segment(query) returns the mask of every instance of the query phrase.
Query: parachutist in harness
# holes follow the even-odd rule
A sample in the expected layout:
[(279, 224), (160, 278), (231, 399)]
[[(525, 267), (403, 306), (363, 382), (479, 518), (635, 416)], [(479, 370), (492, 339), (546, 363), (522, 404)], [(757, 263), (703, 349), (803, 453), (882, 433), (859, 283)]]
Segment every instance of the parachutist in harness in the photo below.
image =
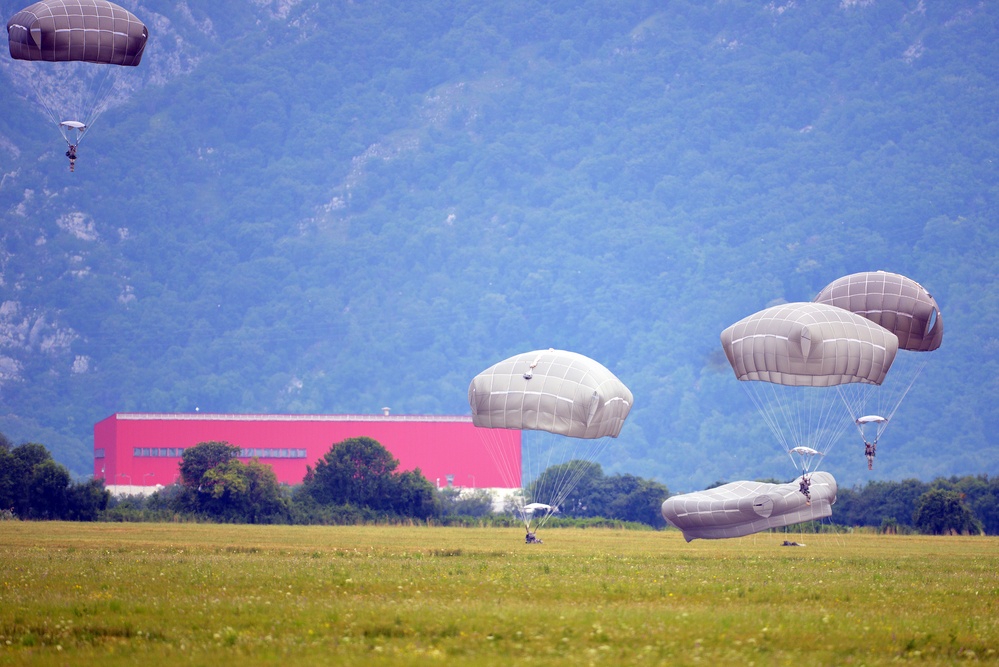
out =
[(538, 539), (535, 533), (528, 530), (525, 539), (525, 543), (529, 544), (536, 543), (540, 544), (543, 543), (542, 540)]
[(68, 149), (65, 154), (70, 160), (70, 170), (71, 172), (75, 171), (75, 162), (77, 158), (77, 146), (74, 144), (69, 144)]
[(799, 491), (805, 496), (806, 500), (806, 505), (810, 505), (810, 484), (811, 482), (808, 475), (802, 475), (801, 481), (799, 485)]
[(867, 458), (868, 464), (868, 469), (872, 471), (873, 465), (873, 461), (876, 454), (876, 450), (877, 440), (872, 443), (870, 443), (865, 440), (865, 454)]

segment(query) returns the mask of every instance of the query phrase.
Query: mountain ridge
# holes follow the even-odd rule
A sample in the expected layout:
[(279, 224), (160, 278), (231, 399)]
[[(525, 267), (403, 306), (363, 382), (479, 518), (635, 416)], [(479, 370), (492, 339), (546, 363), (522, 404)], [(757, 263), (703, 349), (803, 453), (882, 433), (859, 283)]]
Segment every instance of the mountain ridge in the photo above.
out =
[(66, 174), (57, 136), (23, 100), (6, 95), (0, 103), (0, 207), (5, 217), (0, 289), (0, 429), (15, 438), (43, 441), (76, 475), (89, 472), (90, 426), (115, 411), (303, 412), (466, 414), (465, 391), (472, 375), (522, 350), (556, 347), (594, 356), (635, 392), (636, 406), (605, 466), (609, 472), (642, 472), (677, 490), (695, 490), (720, 479), (787, 476), (794, 474), (721, 357), (718, 333), (734, 321), (775, 302), (809, 300), (832, 279), (858, 270), (896, 270), (927, 286), (941, 305), (948, 336), (892, 425), (872, 476), (857, 445), (845, 435), (826, 461), (840, 482), (996, 472), (999, 463), (989, 425), (999, 423), (995, 403), (996, 234), (988, 224), (995, 216), (997, 135), (989, 100), (994, 99), (996, 9), (968, 2), (947, 9), (909, 2), (768, 5), (629, 2), (614, 10), (595, 4), (419, 2), (410, 6), (223, 2), (204, 8), (136, 1), (125, 7), (152, 22), (146, 79), (127, 102), (108, 111), (82, 148), (77, 174)]

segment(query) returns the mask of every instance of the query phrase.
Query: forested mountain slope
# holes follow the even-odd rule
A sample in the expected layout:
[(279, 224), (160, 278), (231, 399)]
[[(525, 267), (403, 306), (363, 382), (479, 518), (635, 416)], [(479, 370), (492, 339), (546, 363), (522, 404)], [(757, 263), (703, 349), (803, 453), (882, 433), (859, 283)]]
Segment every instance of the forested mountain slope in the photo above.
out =
[[(793, 476), (793, 470), (729, 369), (718, 341), (722, 328), (773, 302), (810, 300), (828, 282), (850, 272), (883, 269), (909, 275), (930, 290), (942, 307), (947, 333), (883, 440), (875, 469), (869, 473), (854, 432), (844, 436), (823, 465), (841, 482), (999, 472), (997, 237), (999, 4), (971, 2), (651, 2), (263, 2), (144, 2), (122, 3), (151, 27), (140, 81), (124, 103), (106, 112), (82, 146), (76, 172), (68, 173), (60, 137), (30, 101), (4, 51), (5, 92), (0, 98), (0, 212), (0, 429), (14, 439), (42, 441), (75, 473), (89, 472), (92, 423), (116, 411), (375, 413), (387, 405), (397, 413), (466, 414), (468, 380), (495, 361), (525, 350), (553, 347), (585, 353), (612, 369), (637, 398), (629, 421), (603, 461), (606, 470), (652, 476), (679, 492), (724, 479)], [(6, 17), (23, 3), (1, 1)]]

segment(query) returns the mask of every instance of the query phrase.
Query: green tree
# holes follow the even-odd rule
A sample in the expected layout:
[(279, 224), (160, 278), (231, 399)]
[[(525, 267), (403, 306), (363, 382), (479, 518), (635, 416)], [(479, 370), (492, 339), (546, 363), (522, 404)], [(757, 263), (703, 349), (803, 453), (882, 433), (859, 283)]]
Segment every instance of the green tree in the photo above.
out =
[(32, 468), (28, 484), (29, 504), (29, 510), (26, 514), (29, 518), (42, 519), (61, 519), (66, 516), (68, 508), (68, 489), (71, 479), (67, 469), (50, 458), (37, 464)]
[(236, 458), (240, 451), (239, 447), (220, 441), (211, 441), (202, 443), (184, 450), (180, 465), (181, 483), (190, 488), (197, 489), (202, 483), (202, 479), (209, 470)]
[(602, 467), (598, 463), (580, 460), (573, 460), (562, 464), (555, 465), (545, 469), (538, 477), (525, 488), (525, 495), (529, 502), (541, 502), (549, 504), (566, 480), (576, 479), (575, 483), (559, 506), (559, 511), (566, 516), (585, 517), (606, 516), (605, 512), (607, 499), (600, 490), (604, 477)]
[(302, 486), (302, 494), (321, 506), (351, 506), (404, 516), (425, 519), (441, 513), (441, 504), (434, 488), (418, 469), (397, 473), (398, 462), (379, 442), (367, 437), (357, 437), (334, 444), (317, 464), (315, 469), (309, 468)]
[(380, 443), (369, 437), (359, 437), (345, 440), (335, 444), (317, 463), (315, 469), (308, 468), (303, 484), (308, 493), (320, 504), (326, 505), (335, 504), (339, 505), (350, 504), (380, 510), (390, 510), (393, 504), (390, 494), (393, 490), (392, 475), (399, 463)]
[(475, 489), (470, 491), (449, 487), (440, 490), (441, 503), (443, 513), (463, 516), (482, 517), (492, 513), (493, 501), (491, 494), (486, 489)]
[(933, 482), (933, 488), (956, 491), (961, 494), (965, 503), (982, 525), (984, 531), (991, 535), (999, 534), (999, 478), (989, 479), (988, 475), (969, 476), (962, 477), (952, 477), (948, 479), (938, 479)]
[(396, 475), (392, 481), (396, 489), (391, 504), (391, 510), (399, 515), (422, 519), (426, 519), (440, 514), (441, 508), (438, 496), (433, 486), (422, 474), (419, 468), (412, 471), (406, 471)]
[(880, 481), (870, 482), (859, 489), (840, 489), (835, 509), (835, 520), (843, 525), (858, 526), (881, 526), (887, 519), (893, 519), (900, 525), (911, 527), (913, 514), (918, 498), (929, 489), (929, 485), (913, 478), (899, 482), (889, 481)]
[(46, 447), (37, 443), (29, 443), (16, 447), (11, 447), (9, 441), (0, 433), (0, 509), (12, 509), (17, 516), (34, 519), (95, 520), (101, 510), (106, 508), (110, 495), (104, 488), (102, 480), (92, 479), (78, 484), (72, 483), (68, 470), (54, 460)]
[(18, 462), (10, 452), (8, 448), (0, 446), (0, 510), (11, 510), (15, 509), (18, 485), (17, 482), (19, 466)]
[(624, 521), (640, 522), (658, 528), (665, 527), (666, 523), (662, 515), (661, 508), (663, 501), (669, 497), (669, 489), (663, 484), (630, 475), (616, 475), (606, 479), (604, 486), (607, 495), (610, 500), (607, 507), (607, 517)]
[(551, 495), (551, 489), (546, 487), (553, 480), (565, 480), (571, 475), (578, 475), (578, 481), (558, 510), (567, 517), (600, 517), (643, 523), (655, 527), (666, 526), (661, 514), (661, 504), (669, 495), (669, 489), (660, 483), (627, 474), (623, 475), (605, 476), (600, 465), (596, 463), (580, 461), (572, 461), (568, 463), (549, 467), (527, 489), (528, 497), (545, 503), (545, 495)]
[(202, 478), (202, 485), (198, 494), (200, 509), (216, 518), (227, 521), (254, 523), (273, 523), (286, 521), (290, 515), (288, 501), (282, 494), (276, 475), (271, 467), (256, 460), (244, 463), (234, 458), (209, 469)]
[(104, 487), (104, 482), (100, 479), (91, 479), (85, 482), (71, 484), (67, 492), (67, 506), (66, 519), (78, 521), (94, 521), (98, 519), (101, 512), (107, 508), (111, 495)]
[(931, 489), (918, 498), (913, 516), (913, 523), (922, 533), (935, 535), (952, 534), (969, 534), (981, 532), (981, 525), (963, 501), (961, 494), (955, 491), (947, 491), (940, 489)]
[(69, 472), (51, 459), (51, 455), (45, 446), (37, 443), (26, 443), (13, 448), (8, 452), (0, 448), (0, 498), (4, 509), (12, 509), (17, 516), (28, 518), (58, 518), (51, 515), (52, 511), (64, 509), (66, 488), (69, 482)]

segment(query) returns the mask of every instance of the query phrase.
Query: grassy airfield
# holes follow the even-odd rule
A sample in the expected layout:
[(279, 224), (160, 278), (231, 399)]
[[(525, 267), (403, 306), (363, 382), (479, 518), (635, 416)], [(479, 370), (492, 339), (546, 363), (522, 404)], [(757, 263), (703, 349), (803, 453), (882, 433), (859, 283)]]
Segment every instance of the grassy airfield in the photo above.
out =
[[(541, 664), (546, 665), (850, 665), (999, 663), (999, 538), (766, 534), (733, 540), (684, 542), (679, 532), (561, 529), (541, 531), (542, 545), (524, 545), (522, 530), (492, 528), (231, 526), (178, 524), (96, 524), (0, 522), (0, 665), (215, 665), (424, 665), (458, 660), (463, 665)], [(803, 548), (779, 547), (785, 537), (806, 544)]]

